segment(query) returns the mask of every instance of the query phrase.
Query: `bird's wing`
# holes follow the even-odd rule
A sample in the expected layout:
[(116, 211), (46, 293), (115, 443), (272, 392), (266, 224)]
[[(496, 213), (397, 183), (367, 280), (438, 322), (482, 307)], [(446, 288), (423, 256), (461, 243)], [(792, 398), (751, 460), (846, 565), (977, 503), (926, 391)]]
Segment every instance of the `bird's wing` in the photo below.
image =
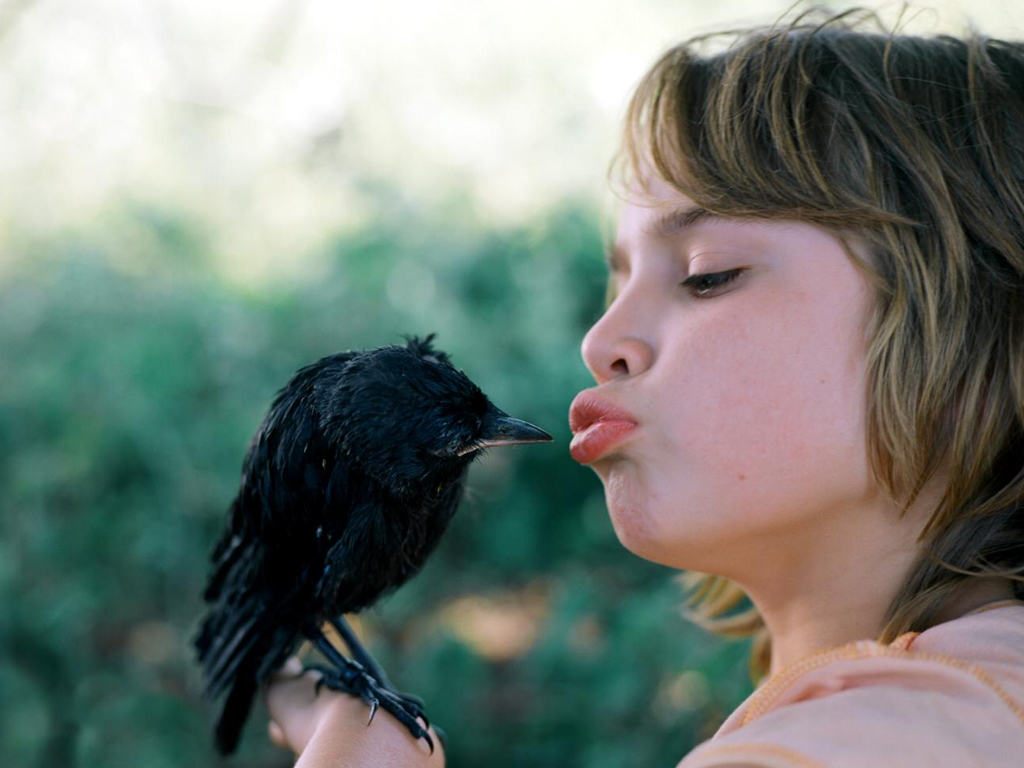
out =
[(346, 351), (299, 370), (279, 393), (250, 443), (243, 463), (241, 487), (231, 506), (223, 532), (211, 555), (211, 574), (203, 596), (210, 606), (194, 642), (204, 673), (206, 693), (212, 699), (230, 690), (217, 730), (218, 744), (229, 752), (234, 747), (257, 685), (276, 669), (291, 651), (307, 612), (315, 608), (311, 602), (322, 567), (317, 564), (319, 545), (316, 532), (322, 525), (327, 481), (334, 464), (332, 450), (321, 435), (312, 404), (312, 387), (326, 366), (335, 376), (356, 353)]
[(346, 363), (360, 353), (351, 351), (330, 356), (299, 370), (279, 392), (251, 442), (243, 465), (242, 490), (251, 499), (246, 524), (262, 537), (277, 535), (289, 536), (293, 533), (305, 530), (314, 531), (321, 522), (325, 489), (337, 458), (336, 447), (330, 444), (321, 430), (320, 415), (315, 411), (313, 389), (327, 379), (340, 375)]

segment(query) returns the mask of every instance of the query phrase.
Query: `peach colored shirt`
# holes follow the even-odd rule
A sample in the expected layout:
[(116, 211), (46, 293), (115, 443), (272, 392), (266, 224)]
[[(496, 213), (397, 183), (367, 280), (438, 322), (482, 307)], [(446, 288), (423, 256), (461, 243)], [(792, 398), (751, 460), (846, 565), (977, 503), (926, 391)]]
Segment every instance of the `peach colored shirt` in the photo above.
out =
[(691, 751), (676, 768), (721, 768), (740, 765), (761, 768), (1021, 768), (1024, 764), (1024, 601), (1000, 600), (982, 606), (958, 618), (919, 632), (907, 632), (887, 646), (866, 638), (806, 656), (764, 681), (724, 722), (714, 736)]

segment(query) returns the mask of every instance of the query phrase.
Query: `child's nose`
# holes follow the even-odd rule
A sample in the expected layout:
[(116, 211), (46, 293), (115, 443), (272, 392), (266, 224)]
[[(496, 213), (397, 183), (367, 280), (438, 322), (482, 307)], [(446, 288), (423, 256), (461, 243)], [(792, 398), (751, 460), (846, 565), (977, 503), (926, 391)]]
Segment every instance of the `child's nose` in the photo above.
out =
[(623, 327), (616, 316), (608, 312), (586, 333), (581, 345), (582, 359), (599, 385), (624, 376), (635, 376), (649, 368), (653, 359), (653, 348), (649, 343), (636, 334)]

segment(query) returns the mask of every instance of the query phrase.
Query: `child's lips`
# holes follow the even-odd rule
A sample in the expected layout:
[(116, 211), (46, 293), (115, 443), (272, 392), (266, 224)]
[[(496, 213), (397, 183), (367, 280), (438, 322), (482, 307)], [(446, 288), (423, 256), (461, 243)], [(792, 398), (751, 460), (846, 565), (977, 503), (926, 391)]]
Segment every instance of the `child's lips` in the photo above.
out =
[(611, 419), (594, 422), (575, 434), (570, 445), (570, 453), (573, 459), (582, 464), (588, 464), (600, 458), (635, 429), (638, 425), (631, 421)]
[(569, 423), (571, 431), (575, 434), (584, 430), (593, 423), (599, 421), (623, 421), (636, 424), (637, 420), (633, 415), (597, 393), (595, 389), (581, 391), (574, 399), (569, 410)]
[(598, 459), (637, 427), (637, 421), (633, 415), (604, 397), (595, 389), (581, 391), (574, 399), (569, 414), (570, 429), (575, 433), (570, 446), (570, 452), (574, 460), (582, 464), (590, 463)]

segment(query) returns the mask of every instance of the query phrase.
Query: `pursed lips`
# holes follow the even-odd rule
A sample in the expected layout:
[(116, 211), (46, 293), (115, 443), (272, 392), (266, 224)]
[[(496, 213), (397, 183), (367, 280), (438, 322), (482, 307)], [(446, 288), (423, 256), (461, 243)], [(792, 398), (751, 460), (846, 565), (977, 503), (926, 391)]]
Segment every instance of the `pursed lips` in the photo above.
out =
[(635, 417), (627, 411), (598, 396), (594, 390), (584, 390), (577, 395), (570, 408), (569, 417), (570, 428), (574, 435), (570, 448), (570, 453), (577, 462), (585, 464), (595, 461), (620, 439), (635, 429), (638, 423)]

